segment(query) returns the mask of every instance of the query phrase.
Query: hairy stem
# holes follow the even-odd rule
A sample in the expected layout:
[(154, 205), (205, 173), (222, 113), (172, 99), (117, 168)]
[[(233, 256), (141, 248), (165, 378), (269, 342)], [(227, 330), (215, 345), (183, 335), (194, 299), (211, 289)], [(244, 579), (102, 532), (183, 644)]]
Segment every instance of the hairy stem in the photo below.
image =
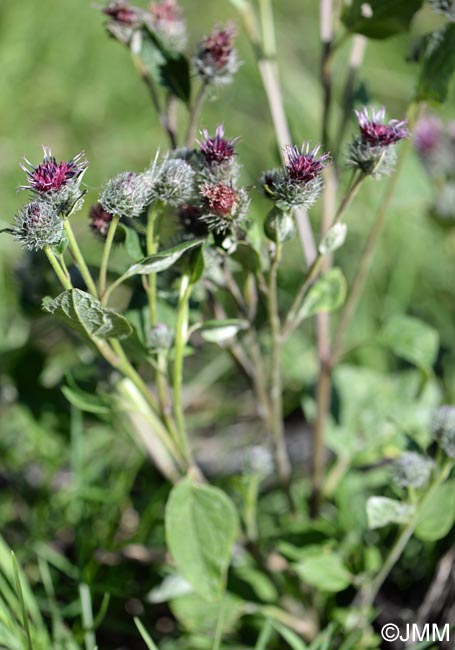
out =
[[(148, 215), (146, 234), (146, 245), (147, 255), (150, 256), (157, 252), (159, 241), (159, 235), (156, 231), (159, 223), (160, 207), (156, 205), (153, 205)], [(156, 277), (156, 273), (151, 273), (148, 277), (148, 293), (147, 291), (150, 319), (150, 325), (153, 326), (157, 324), (157, 300)]]
[(277, 241), (272, 258), (269, 279), (268, 302), (268, 313), (272, 343), (271, 360), (270, 395), (271, 415), (271, 426), (275, 455), (275, 460), (279, 478), (291, 505), (290, 487), (291, 467), (286, 446), (283, 422), (282, 393), (281, 354), (281, 327), (279, 313), (277, 287), (277, 273), (281, 258), (281, 243)]
[(94, 282), (78, 244), (71, 227), (69, 220), (66, 217), (63, 221), (64, 228), (68, 239), (70, 250), (71, 250), (82, 277), (89, 292), (96, 298), (98, 297), (96, 286)]
[(110, 223), (105, 242), (100, 269), (99, 280), (99, 294), (102, 301), (106, 290), (106, 284), (107, 272), (110, 255), (118, 224), (120, 219), (119, 215), (114, 215)]

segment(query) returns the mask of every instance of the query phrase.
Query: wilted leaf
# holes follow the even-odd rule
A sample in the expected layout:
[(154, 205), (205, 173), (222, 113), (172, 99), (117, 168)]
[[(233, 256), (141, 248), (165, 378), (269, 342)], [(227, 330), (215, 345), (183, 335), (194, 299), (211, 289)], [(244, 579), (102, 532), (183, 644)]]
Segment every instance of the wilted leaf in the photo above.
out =
[(224, 587), (226, 572), (229, 565), (238, 528), (237, 514), (234, 505), (227, 495), (219, 489), (211, 486), (194, 484), (189, 478), (174, 487), (167, 502), (165, 519), (167, 544), (179, 572), (192, 586), (195, 592), (212, 601), (221, 597)]
[(444, 27), (433, 32), (426, 41), (423, 55), (422, 66), (417, 87), (417, 99), (422, 101), (429, 100), (437, 101), (442, 103), (446, 100), (450, 81), (455, 69), (455, 23), (447, 23)]
[(424, 369), (430, 369), (435, 362), (439, 344), (439, 338), (438, 333), (435, 329), (418, 319), (404, 315), (397, 315), (390, 319), (385, 325), (380, 334), (380, 342), (384, 345), (389, 348), (398, 356), (405, 359), (417, 366)]
[(298, 319), (301, 320), (309, 317), (321, 312), (329, 312), (338, 308), (344, 301), (346, 294), (346, 281), (344, 276), (339, 268), (334, 268), (321, 275), (309, 290), (300, 309)]
[(240, 319), (226, 319), (219, 321), (205, 321), (200, 329), (201, 336), (207, 341), (216, 343), (220, 343), (236, 335), (239, 331), (248, 329), (249, 325), (248, 321)]
[(418, 514), (418, 522), (415, 533), (418, 538), (425, 541), (436, 541), (443, 538), (448, 534), (455, 522), (455, 481), (451, 480), (435, 488), (424, 501)]
[(161, 251), (144, 259), (137, 263), (132, 265), (123, 275), (124, 279), (137, 275), (155, 273), (165, 270), (174, 264), (185, 252), (202, 244), (204, 240), (200, 239), (183, 242), (169, 249)]
[(72, 289), (62, 293), (53, 300), (43, 301), (43, 310), (55, 316), (74, 330), (85, 335), (101, 338), (124, 338), (131, 334), (132, 328), (124, 317), (111, 310), (104, 308), (98, 300), (82, 290)]
[(382, 527), (391, 523), (400, 524), (408, 523), (411, 519), (415, 512), (415, 506), (408, 504), (404, 504), (398, 501), (386, 497), (374, 496), (368, 499), (366, 508), (369, 528), (373, 529)]
[(333, 252), (339, 248), (344, 244), (347, 234), (347, 225), (344, 223), (337, 223), (332, 226), (324, 236), (321, 241), (319, 245), (319, 251), (321, 255), (325, 255), (330, 252)]
[(342, 21), (348, 31), (361, 34), (373, 39), (382, 39), (407, 30), (414, 15), (422, 6), (423, 0), (353, 0), (349, 3), (345, 3), (342, 15)]
[(351, 584), (352, 577), (342, 560), (337, 554), (320, 552), (319, 554), (310, 556), (295, 566), (297, 572), (303, 581), (310, 585), (315, 587), (321, 591), (332, 592), (338, 592), (347, 588)]

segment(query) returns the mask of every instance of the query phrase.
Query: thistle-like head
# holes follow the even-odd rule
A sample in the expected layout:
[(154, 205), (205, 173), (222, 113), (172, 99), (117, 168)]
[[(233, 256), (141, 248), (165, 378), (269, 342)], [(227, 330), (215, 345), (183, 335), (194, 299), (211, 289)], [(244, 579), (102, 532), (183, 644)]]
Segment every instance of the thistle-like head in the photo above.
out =
[(40, 250), (47, 246), (55, 246), (60, 244), (64, 238), (63, 222), (54, 207), (47, 201), (36, 200), (29, 203), (19, 210), (15, 217), (13, 227), (13, 235), (21, 244), (25, 248), (29, 250)]
[(202, 219), (207, 223), (210, 230), (218, 233), (222, 233), (241, 223), (245, 217), (249, 206), (249, 199), (247, 193), (243, 188), (239, 189), (235, 189), (230, 185), (220, 181), (215, 183), (206, 182), (200, 188), (200, 193), (202, 200)]
[(386, 147), (396, 143), (408, 137), (409, 133), (406, 120), (400, 121), (395, 119), (385, 122), (385, 108), (383, 107), (376, 112), (372, 107), (370, 110), (371, 116), (366, 106), (360, 111), (355, 111), (358, 121), (360, 130), (361, 138), (364, 143), (374, 147)]
[(434, 412), (431, 425), (433, 434), (439, 445), (450, 458), (455, 458), (455, 406), (447, 405), (442, 405)]
[(428, 483), (434, 464), (432, 460), (415, 452), (405, 452), (393, 463), (392, 470), (392, 476), (394, 483), (400, 487), (418, 488), (423, 487)]
[(175, 207), (187, 202), (191, 199), (194, 191), (195, 172), (188, 162), (180, 158), (166, 158), (159, 167), (153, 191), (156, 199), (160, 200), (163, 203)]
[(109, 225), (112, 220), (113, 216), (104, 209), (100, 202), (95, 205), (91, 206), (89, 211), (90, 227), (93, 232), (98, 235), (102, 238), (106, 237), (109, 227)]
[(236, 34), (236, 29), (234, 24), (229, 24), (224, 27), (216, 25), (209, 36), (208, 36), (198, 45), (196, 54), (193, 59), (193, 63), (197, 74), (207, 83), (223, 84), (228, 83), (232, 80), (232, 76), (237, 72), (239, 65), (236, 51), (233, 46)]
[(132, 218), (139, 217), (150, 203), (153, 197), (154, 179), (151, 179), (147, 172), (140, 174), (133, 172), (122, 172), (106, 182), (99, 196), (99, 203), (106, 212), (110, 214), (116, 214), (121, 217)]
[(215, 136), (211, 137), (206, 129), (201, 132), (205, 139), (198, 141), (201, 153), (208, 165), (219, 165), (231, 161), (235, 155), (235, 146), (238, 138), (230, 139), (225, 138), (224, 126), (221, 124), (216, 127)]
[(139, 21), (138, 13), (137, 9), (130, 4), (127, 0), (113, 0), (106, 5), (106, 6), (102, 8), (102, 12), (115, 22), (128, 27), (133, 27), (137, 25)]

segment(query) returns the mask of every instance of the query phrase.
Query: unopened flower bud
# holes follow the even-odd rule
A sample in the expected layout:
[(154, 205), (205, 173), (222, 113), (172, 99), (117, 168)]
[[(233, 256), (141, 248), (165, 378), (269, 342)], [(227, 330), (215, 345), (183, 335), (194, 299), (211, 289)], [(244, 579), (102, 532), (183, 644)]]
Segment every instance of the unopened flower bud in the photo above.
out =
[(428, 483), (434, 464), (432, 460), (421, 455), (415, 452), (405, 452), (392, 464), (392, 477), (393, 481), (397, 486), (402, 487), (418, 488), (423, 487)]
[(29, 250), (37, 250), (42, 249), (47, 246), (57, 246), (64, 241), (64, 236), (63, 223), (55, 209), (50, 203), (43, 201), (32, 201), (19, 211), (16, 216), (14, 221), (13, 232), (14, 237), (20, 242), (23, 247)]
[(148, 343), (151, 348), (157, 350), (167, 350), (171, 348), (173, 343), (174, 338), (172, 330), (164, 323), (159, 323), (149, 329), (148, 336)]
[(90, 223), (90, 227), (92, 231), (101, 237), (105, 238), (109, 229), (109, 225), (112, 220), (113, 216), (105, 210), (102, 205), (99, 203), (90, 207), (89, 213)]
[(233, 74), (238, 70), (239, 65), (236, 52), (233, 45), (236, 34), (236, 29), (234, 25), (228, 25), (224, 28), (215, 26), (211, 34), (202, 41), (198, 46), (193, 62), (196, 72), (206, 83), (223, 84), (229, 83), (232, 79)]
[(436, 12), (442, 14), (451, 22), (455, 22), (455, 0), (429, 0), (429, 3)]
[(269, 240), (282, 243), (291, 240), (295, 235), (296, 229), (294, 219), (289, 211), (285, 212), (274, 206), (269, 212), (264, 222), (264, 231)]
[(183, 51), (187, 42), (187, 35), (185, 22), (182, 18), (183, 11), (176, 0), (162, 0), (159, 2), (152, 2), (150, 6), (150, 13), (151, 17), (150, 24), (153, 30), (161, 40), (166, 48), (179, 52)]
[(132, 172), (123, 172), (108, 180), (100, 193), (99, 202), (103, 209), (108, 213), (113, 215), (116, 214), (122, 217), (130, 218), (139, 217), (152, 200), (153, 193), (154, 179), (146, 172), (139, 174)]
[(439, 445), (450, 458), (455, 458), (455, 406), (443, 405), (438, 408), (433, 415), (432, 424), (432, 431), (435, 438)]
[(189, 164), (184, 160), (180, 158), (171, 158), (163, 161), (159, 169), (153, 190), (155, 197), (163, 203), (176, 207), (189, 201), (193, 195), (194, 189), (195, 172)]

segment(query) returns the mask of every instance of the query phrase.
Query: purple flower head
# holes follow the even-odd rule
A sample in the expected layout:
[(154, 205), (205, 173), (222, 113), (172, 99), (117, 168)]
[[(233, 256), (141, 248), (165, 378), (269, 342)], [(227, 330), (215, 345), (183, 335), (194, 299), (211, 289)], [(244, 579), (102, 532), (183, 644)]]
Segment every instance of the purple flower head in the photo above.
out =
[(316, 146), (311, 152), (309, 149), (309, 144), (307, 143), (302, 145), (301, 150), (296, 146), (289, 145), (285, 147), (285, 166), (292, 181), (301, 185), (305, 185), (318, 177), (326, 166), (330, 163), (330, 154), (324, 154), (318, 158), (317, 155), (321, 145)]
[(89, 211), (90, 227), (94, 232), (104, 238), (107, 234), (109, 227), (109, 225), (113, 218), (111, 214), (106, 211), (100, 203), (96, 203), (98, 204), (91, 206)]
[(237, 192), (230, 186), (224, 183), (220, 182), (215, 184), (205, 183), (201, 186), (200, 191), (205, 200), (205, 204), (210, 212), (221, 217), (226, 217), (233, 213), (238, 204), (239, 198)]
[(383, 108), (377, 111), (371, 108), (371, 118), (366, 107), (361, 111), (355, 111), (359, 124), (362, 141), (366, 144), (376, 147), (386, 147), (408, 137), (409, 132), (406, 126), (407, 122), (405, 121), (392, 120), (384, 124), (385, 116), (385, 109)]
[(221, 164), (232, 159), (235, 155), (235, 145), (238, 139), (225, 139), (224, 134), (224, 126), (221, 124), (216, 127), (215, 136), (211, 138), (207, 130), (203, 130), (202, 133), (205, 139), (202, 142), (198, 142), (202, 154), (208, 164)]
[(136, 9), (127, 2), (127, 0), (112, 0), (107, 6), (102, 9), (102, 12), (118, 23), (128, 26), (135, 26), (138, 22), (138, 15)]
[(213, 29), (210, 35), (205, 38), (198, 46), (193, 62), (197, 72), (206, 82), (224, 84), (230, 82), (233, 74), (237, 71), (239, 66), (236, 52), (233, 46), (236, 33), (236, 28), (234, 24), (229, 24), (222, 28), (216, 25)]
[(69, 184), (78, 184), (88, 164), (83, 151), (68, 162), (64, 161), (58, 163), (49, 148), (43, 147), (44, 156), (43, 161), (35, 167), (24, 157), (25, 162), (20, 165), (27, 175), (29, 183), (28, 185), (20, 186), (19, 189), (30, 190), (43, 195), (48, 193), (57, 192)]
[(418, 153), (422, 156), (430, 155), (439, 149), (443, 132), (443, 126), (441, 121), (437, 118), (433, 116), (427, 116), (429, 117), (424, 117), (417, 122), (414, 134), (414, 142)]
[(208, 227), (202, 218), (203, 212), (201, 206), (185, 203), (178, 209), (178, 217), (183, 228), (186, 232), (197, 237), (208, 235)]

